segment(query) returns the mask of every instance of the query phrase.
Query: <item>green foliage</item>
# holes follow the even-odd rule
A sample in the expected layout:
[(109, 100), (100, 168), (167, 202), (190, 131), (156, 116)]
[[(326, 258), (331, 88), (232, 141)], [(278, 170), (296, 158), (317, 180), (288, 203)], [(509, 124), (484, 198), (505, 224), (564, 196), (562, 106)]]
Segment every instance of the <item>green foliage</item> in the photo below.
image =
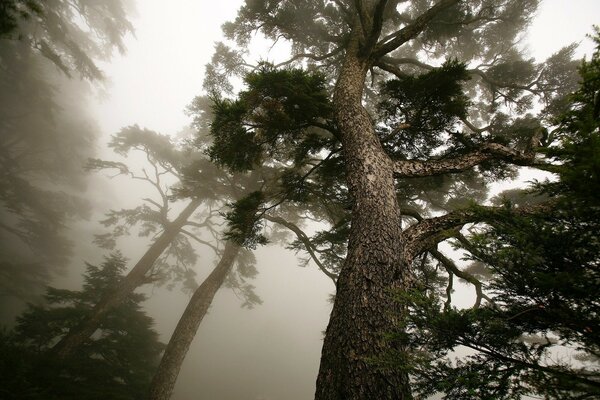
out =
[(49, 288), (45, 297), (46, 305), (30, 305), (28, 310), (20, 317), (14, 332), (3, 333), (0, 350), (2, 354), (0, 365), (3, 376), (2, 399), (138, 399), (143, 398), (159, 360), (163, 346), (158, 340), (158, 335), (152, 328), (153, 321), (141, 309), (140, 303), (145, 299), (144, 295), (134, 293), (107, 315), (96, 332), (74, 356), (59, 364), (45, 354), (69, 329), (77, 324), (92, 308), (104, 294), (111, 291), (121, 278), (126, 266), (126, 260), (117, 252), (105, 259), (101, 266), (87, 265), (83, 290), (77, 291)]
[(3, 0), (0, 4), (0, 38), (5, 38), (10, 37), (17, 28), (20, 20), (27, 20), (35, 16), (40, 16), (42, 12), (42, 8), (38, 2), (34, 0)]
[[(559, 126), (554, 144), (546, 151), (553, 161), (551, 170), (557, 173), (559, 180), (536, 185), (535, 190), (552, 197), (553, 207), (536, 214), (521, 215), (508, 204), (505, 211), (485, 215), (488, 227), (471, 236), (470, 258), (486, 266), (490, 273), (486, 287), (492, 294), (492, 302), (481, 308), (462, 310), (443, 308), (440, 299), (426, 288), (402, 300), (412, 310), (405, 323), (412, 335), (400, 334), (411, 352), (403, 354), (401, 360), (410, 359), (417, 390), (423, 397), (442, 391), (445, 399), (519, 399), (526, 395), (536, 395), (551, 399), (595, 398), (600, 396), (600, 303), (596, 295), (600, 290), (600, 197), (598, 158), (600, 151), (600, 119), (594, 114), (600, 85), (600, 46), (590, 62), (584, 62), (580, 70), (583, 80), (581, 88), (571, 98), (570, 110), (558, 120)], [(448, 352), (463, 348), (472, 352), (453, 361)]]
[(259, 191), (255, 191), (234, 203), (230, 204), (231, 210), (224, 215), (228, 222), (229, 229), (223, 237), (227, 240), (232, 240), (244, 247), (254, 249), (259, 245), (263, 245), (267, 243), (267, 239), (261, 232), (263, 228), (263, 222), (260, 218), (259, 213), (259, 209), (265, 200), (264, 193)]
[[(3, 297), (31, 300), (42, 293), (47, 281), (68, 264), (71, 248), (66, 227), (74, 219), (87, 217), (90, 209), (80, 194), (86, 189), (82, 166), (94, 150), (94, 143), (97, 133), (85, 101), (89, 91), (89, 81), (100, 79), (102, 75), (96, 64), (100, 60), (107, 60), (115, 48), (123, 52), (123, 36), (132, 29), (125, 12), (125, 0), (111, 0), (102, 2), (50, 0), (1, 0), (0, 5), (0, 162), (3, 173), (0, 179), (0, 291)], [(75, 73), (88, 81), (67, 78)]]
[[(235, 101), (215, 97), (213, 106), (214, 118), (211, 127), (213, 142), (208, 152), (211, 158), (219, 164), (224, 165), (234, 171), (246, 171), (261, 164), (267, 155), (277, 159), (283, 155), (294, 151), (294, 145), (302, 142), (309, 127), (329, 117), (330, 107), (325, 87), (324, 78), (318, 74), (311, 74), (299, 69), (276, 69), (265, 63), (260, 71), (247, 74), (245, 80), (248, 89), (240, 93)], [(314, 150), (314, 146), (305, 143), (307, 151)], [(314, 144), (314, 134), (310, 140)]]
[[(380, 134), (383, 138), (383, 143), (391, 155), (413, 158), (417, 158), (430, 156), (432, 151), (444, 143), (446, 139), (444, 134), (446, 130), (451, 130), (460, 119), (466, 117), (469, 102), (462, 89), (462, 83), (470, 79), (464, 65), (454, 60), (447, 61), (440, 67), (421, 75), (391, 80), (382, 84), (382, 94), (385, 99), (379, 106), (384, 116), (384, 120), (388, 128)], [(390, 138), (385, 138), (390, 132), (394, 132)], [(404, 125), (400, 130), (394, 128)]]
[(133, 32), (133, 27), (127, 17), (127, 9), (131, 7), (127, 0), (110, 0), (99, 3), (82, 0), (71, 1), (59, 0), (38, 1), (34, 0), (11, 0), (2, 2), (0, 22), (3, 26), (3, 36), (23, 42), (51, 62), (69, 78), (75, 71), (83, 78), (91, 80), (102, 79), (103, 74), (96, 64), (97, 60), (109, 58), (114, 48), (122, 53), (126, 50), (122, 38), (128, 33)]

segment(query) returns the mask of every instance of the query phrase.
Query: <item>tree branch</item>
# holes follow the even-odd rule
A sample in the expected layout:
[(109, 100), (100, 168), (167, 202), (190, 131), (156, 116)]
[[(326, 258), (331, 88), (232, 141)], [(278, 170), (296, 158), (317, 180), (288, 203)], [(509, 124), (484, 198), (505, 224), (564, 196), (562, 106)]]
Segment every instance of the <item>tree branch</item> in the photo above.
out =
[(424, 30), (428, 23), (432, 20), (442, 11), (460, 2), (462, 0), (441, 0), (428, 10), (415, 19), (415, 21), (394, 33), (389, 40), (377, 44), (373, 50), (372, 57), (375, 60), (394, 50), (415, 37)]
[(425, 219), (407, 228), (402, 234), (403, 241), (405, 246), (404, 251), (404, 256), (406, 260), (411, 261), (418, 255), (425, 251), (429, 251), (442, 241), (453, 237), (457, 237), (459, 231), (465, 224), (472, 223), (491, 221), (496, 217), (505, 217), (507, 211), (519, 216), (523, 216), (552, 211), (555, 201), (548, 201), (546, 202), (533, 205), (509, 209), (505, 207), (481, 207), (458, 210), (454, 211), (442, 216)]
[(481, 300), (484, 299), (493, 305), (495, 304), (492, 299), (483, 293), (482, 287), (482, 283), (472, 275), (459, 269), (454, 262), (438, 250), (435, 248), (429, 250), (429, 252), (446, 270), (450, 274), (450, 278), (454, 275), (468, 282), (474, 286), (476, 293), (476, 300), (472, 308), (479, 308), (481, 304)]
[(272, 216), (265, 214), (263, 217), (267, 220), (278, 224), (283, 226), (287, 228), (296, 234), (297, 238), (303, 243), (307, 251), (312, 259), (320, 270), (336, 284), (337, 279), (337, 275), (329, 271), (320, 261), (315, 253), (315, 249), (308, 236), (296, 225), (280, 217)]
[(418, 160), (400, 160), (394, 162), (395, 176), (404, 178), (421, 177), (460, 172), (464, 171), (482, 163), (482, 162), (494, 159), (502, 160), (517, 165), (525, 166), (534, 164), (535, 158), (535, 151), (542, 136), (542, 130), (540, 129), (532, 136), (529, 147), (524, 151), (519, 151), (497, 143), (485, 143), (478, 148), (470, 152), (451, 158), (446, 158), (435, 160), (422, 161)]

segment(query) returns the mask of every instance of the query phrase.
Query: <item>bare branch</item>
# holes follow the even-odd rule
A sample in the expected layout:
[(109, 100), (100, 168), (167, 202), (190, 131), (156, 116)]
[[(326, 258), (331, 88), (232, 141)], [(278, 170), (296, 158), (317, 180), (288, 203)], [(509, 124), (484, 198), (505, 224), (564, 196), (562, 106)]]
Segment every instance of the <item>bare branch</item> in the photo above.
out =
[(180, 232), (186, 235), (192, 239), (199, 243), (207, 246), (211, 248), (216, 253), (214, 254), (219, 254), (219, 250), (216, 246), (211, 243), (200, 238), (196, 235), (184, 229), (180, 229)]
[(444, 267), (451, 277), (454, 275), (468, 282), (474, 286), (476, 293), (476, 300), (472, 308), (479, 308), (481, 304), (481, 300), (484, 299), (494, 306), (495, 302), (489, 297), (483, 293), (482, 287), (482, 283), (472, 275), (464, 271), (460, 270), (452, 260), (447, 257), (437, 249), (434, 248), (429, 250), (429, 253)]
[(308, 236), (296, 225), (280, 217), (272, 216), (265, 214), (264, 217), (267, 220), (278, 224), (283, 226), (287, 228), (296, 234), (297, 238), (304, 244), (306, 250), (319, 269), (328, 277), (332, 280), (335, 284), (337, 280), (337, 275), (329, 271), (321, 262), (315, 253), (315, 249)]

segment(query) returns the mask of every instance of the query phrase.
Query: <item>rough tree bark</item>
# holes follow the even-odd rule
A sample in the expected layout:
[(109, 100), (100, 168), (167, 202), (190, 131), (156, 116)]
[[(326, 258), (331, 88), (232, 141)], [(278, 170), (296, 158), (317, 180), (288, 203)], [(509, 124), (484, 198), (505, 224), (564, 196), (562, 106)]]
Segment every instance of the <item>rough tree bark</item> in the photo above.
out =
[(402, 259), (401, 218), (393, 177), (393, 163), (384, 151), (375, 133), (371, 119), (361, 103), (364, 79), (369, 66), (368, 61), (359, 57), (357, 38), (349, 47), (334, 92), (334, 112), (342, 137), (348, 186), (353, 199), (352, 224), (347, 257), (337, 282), (337, 294), (325, 338), (317, 384), (316, 400), (381, 399), (411, 399), (407, 376), (394, 371), (377, 368), (372, 362), (390, 351), (383, 334), (394, 331), (396, 322), (392, 310), (397, 307), (391, 297), (392, 290), (408, 289), (410, 283), (408, 267)]
[(222, 285), (226, 277), (231, 270), (240, 247), (232, 241), (228, 241), (221, 259), (215, 268), (211, 273), (196, 290), (189, 302), (172, 335), (150, 387), (149, 400), (168, 400), (171, 396), (182, 364), (192, 341), (200, 324), (207, 312), (217, 291)]
[(338, 278), (336, 297), (324, 341), (315, 399), (322, 400), (394, 399), (401, 400), (412, 398), (408, 375), (376, 364), (396, 345), (384, 339), (386, 334), (395, 330), (402, 311), (392, 297), (394, 292), (409, 290), (412, 284), (411, 260), (404, 257), (400, 210), (394, 180), (397, 166), (385, 152), (375, 132), (372, 120), (362, 104), (363, 89), (367, 71), (382, 57), (418, 35), (437, 14), (461, 0), (442, 0), (393, 35), (378, 44), (387, 0), (381, 0), (374, 2), (357, 2), (357, 13), (334, 91), (334, 115), (340, 132), (346, 166), (346, 176), (349, 192), (353, 199), (352, 220), (347, 257)]
[(179, 215), (176, 219), (166, 226), (162, 234), (148, 249), (133, 268), (114, 290), (103, 296), (90, 313), (88, 317), (68, 332), (51, 350), (52, 355), (59, 359), (66, 359), (76, 351), (97, 329), (108, 312), (126, 299), (129, 294), (146, 281), (146, 275), (151, 269), (155, 262), (174, 239), (193, 213), (203, 201), (194, 198)]

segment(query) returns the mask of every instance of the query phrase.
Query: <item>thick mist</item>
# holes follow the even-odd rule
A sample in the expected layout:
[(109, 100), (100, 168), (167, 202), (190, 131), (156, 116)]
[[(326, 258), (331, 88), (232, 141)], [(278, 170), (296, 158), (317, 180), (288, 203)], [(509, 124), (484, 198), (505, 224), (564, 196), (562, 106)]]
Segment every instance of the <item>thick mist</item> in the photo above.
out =
[[(222, 40), (221, 24), (234, 18), (242, 1), (209, 2), (143, 0), (133, 6), (129, 1), (111, 0), (83, 17), (65, 2), (57, 0), (27, 11), (28, 16), (0, 35), (0, 323), (11, 329), (28, 303), (47, 305), (43, 295), (47, 286), (74, 291), (82, 290), (87, 263), (98, 266), (118, 250), (127, 260), (126, 272), (132, 269), (189, 205), (183, 174), (192, 166), (201, 172), (193, 183), (200, 203), (149, 267), (149, 277), (135, 292), (148, 298), (139, 305), (151, 320), (161, 342), (167, 343), (195, 289), (207, 278), (222, 256), (227, 228), (224, 216), (236, 201), (263, 183), (263, 177), (223, 176), (210, 164), (202, 146), (190, 150), (189, 142), (194, 140), (193, 119), (185, 110), (202, 91), (205, 65), (211, 61), (215, 42)], [(262, 228), (269, 242), (237, 258), (202, 321), (180, 370), (172, 399), (267, 400), (299, 400), (313, 398), (323, 336), (329, 317), (335, 286), (305, 253), (285, 248), (296, 237), (289, 231), (282, 240), (271, 232), (276, 224), (267, 222)], [(600, 11), (600, 6), (591, 0), (572, 2), (545, 1), (523, 42), (536, 58), (543, 59), (570, 42), (581, 42), (578, 55), (589, 54), (591, 43), (585, 38)], [(61, 35), (51, 29), (39, 36), (42, 17), (38, 17), (54, 5), (63, 12), (56, 14), (75, 25), (67, 29), (77, 47), (60, 42)], [(473, 289), (458, 282), (455, 295), (464, 304), (472, 303)], [(320, 229), (317, 222), (303, 225), (306, 232)], [(279, 58), (276, 48), (267, 58)], [(560, 24), (561, 37), (552, 36)], [(104, 12), (112, 17), (104, 24)]]

